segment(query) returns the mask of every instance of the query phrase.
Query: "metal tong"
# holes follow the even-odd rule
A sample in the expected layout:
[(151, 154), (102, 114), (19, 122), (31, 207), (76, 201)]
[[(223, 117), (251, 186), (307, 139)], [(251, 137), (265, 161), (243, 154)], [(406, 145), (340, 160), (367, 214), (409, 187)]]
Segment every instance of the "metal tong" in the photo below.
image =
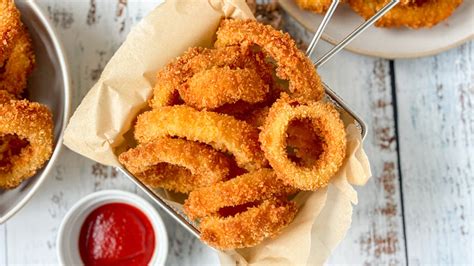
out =
[[(371, 26), (386, 13), (401, 1), (399, 0), (389, 0), (391, 1), (382, 8), (369, 19), (360, 25), (353, 31), (335, 46), (314, 63), (317, 68), (325, 63), (336, 54), (346, 46), (354, 39)], [(323, 19), (311, 41), (306, 51), (306, 55), (310, 57), (314, 51), (315, 48), (325, 29), (332, 17), (337, 7), (341, 0), (333, 0)]]

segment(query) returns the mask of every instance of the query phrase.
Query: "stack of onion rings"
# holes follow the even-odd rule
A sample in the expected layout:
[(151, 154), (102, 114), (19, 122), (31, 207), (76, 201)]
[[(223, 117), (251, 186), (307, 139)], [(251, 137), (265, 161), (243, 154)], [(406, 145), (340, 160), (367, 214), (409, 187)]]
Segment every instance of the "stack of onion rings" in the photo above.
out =
[(135, 128), (135, 138), (141, 143), (145, 143), (159, 137), (168, 136), (173, 136), (201, 142), (208, 144), (218, 150), (232, 153), (236, 160), (237, 164), (241, 167), (250, 171), (264, 167), (267, 162), (259, 146), (257, 129), (251, 126), (244, 121), (240, 121), (231, 116), (209, 111), (198, 111), (190, 107), (180, 105), (159, 108), (144, 113), (139, 116)]
[[(181, 56), (158, 71), (156, 83), (150, 105), (151, 109), (139, 115), (134, 128), (134, 136), (139, 145), (119, 155), (120, 162), (141, 181), (152, 188), (161, 188), (189, 194), (183, 209), (189, 218), (200, 222), (201, 239), (210, 245), (222, 249), (240, 248), (254, 246), (268, 237), (275, 236), (294, 219), (298, 207), (287, 198), (300, 190), (314, 190), (326, 186), (341, 164), (345, 154), (345, 130), (337, 112), (331, 104), (322, 102), (324, 91), (320, 80), (310, 60), (296, 48), (295, 42), (286, 34), (253, 21), (243, 20), (224, 20), (219, 28), (214, 48), (191, 48)], [(268, 169), (268, 160), (272, 169)]]
[[(221, 182), (214, 185), (191, 192), (185, 203), (185, 212), (191, 219), (202, 218), (200, 226), (201, 234), (201, 239), (211, 245), (222, 249), (241, 248), (255, 245), (267, 237), (274, 235), (294, 219), (297, 209), (295, 203), (287, 201), (285, 197), (296, 192), (294, 188), (285, 185), (277, 180), (274, 171), (269, 169), (262, 169), (251, 173), (245, 174), (225, 182)], [(251, 203), (240, 212), (229, 217), (223, 215), (218, 211), (228, 207), (244, 206)]]

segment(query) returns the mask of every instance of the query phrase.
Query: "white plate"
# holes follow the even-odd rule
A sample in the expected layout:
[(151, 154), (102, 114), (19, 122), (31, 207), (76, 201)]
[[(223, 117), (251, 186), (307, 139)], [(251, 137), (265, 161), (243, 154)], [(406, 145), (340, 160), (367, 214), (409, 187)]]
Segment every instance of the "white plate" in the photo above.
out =
[[(474, 38), (474, 1), (470, 0), (465, 0), (463, 4), (454, 12), (452, 16), (445, 21), (430, 29), (425, 29), (413, 30), (405, 28), (393, 29), (371, 27), (350, 43), (346, 49), (356, 53), (386, 58), (412, 58), (433, 55), (455, 47), (469, 40)], [(321, 38), (333, 44), (339, 41), (364, 21), (364, 20), (349, 8), (348, 4), (340, 4)], [(280, 5), (293, 17), (307, 29), (314, 32), (319, 25), (323, 17), (322, 15), (313, 13), (299, 8), (296, 4), (294, 0), (279, 0)]]
[(47, 105), (53, 113), (54, 129), (54, 150), (52, 156), (42, 169), (38, 171), (36, 175), (32, 177), (13, 190), (0, 190), (0, 224), (5, 222), (26, 204), (46, 178), (59, 154), (62, 141), (62, 137), (66, 122), (69, 116), (69, 109), (70, 103), (69, 94), (70, 84), (69, 75), (62, 47), (57, 38), (51, 26), (46, 18), (34, 1), (30, 0), (25, 0), (21, 1), (15, 1), (22, 15), (22, 19), (24, 23), (28, 28), (32, 39), (36, 57), (36, 67), (29, 79), (27, 94), (29, 99)]

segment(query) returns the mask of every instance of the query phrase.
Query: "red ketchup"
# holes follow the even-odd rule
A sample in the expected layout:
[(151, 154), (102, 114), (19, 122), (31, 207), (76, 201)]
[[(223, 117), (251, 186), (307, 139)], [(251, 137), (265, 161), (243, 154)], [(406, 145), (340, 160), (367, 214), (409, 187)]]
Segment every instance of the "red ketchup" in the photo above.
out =
[(81, 228), (79, 242), (80, 255), (85, 265), (103, 266), (106, 265), (147, 265), (150, 261), (153, 255), (155, 248), (155, 242), (154, 231), (150, 222), (146, 215), (138, 209), (128, 204), (120, 203), (109, 203), (101, 206), (97, 208), (88, 215)]

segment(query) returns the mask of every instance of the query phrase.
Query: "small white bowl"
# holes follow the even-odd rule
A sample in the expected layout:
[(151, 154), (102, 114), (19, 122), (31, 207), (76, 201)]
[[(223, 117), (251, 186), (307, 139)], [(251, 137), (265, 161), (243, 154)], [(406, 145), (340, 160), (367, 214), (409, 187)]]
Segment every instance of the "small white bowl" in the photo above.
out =
[(166, 260), (168, 249), (168, 239), (165, 226), (160, 216), (154, 207), (148, 202), (142, 198), (132, 193), (116, 190), (105, 190), (90, 194), (77, 202), (69, 211), (64, 218), (59, 229), (57, 241), (57, 249), (59, 261), (61, 265), (83, 265), (79, 251), (79, 237), (81, 227), (87, 216), (94, 210), (100, 206), (110, 203), (125, 203), (134, 206), (143, 212), (149, 219), (152, 225), (155, 235), (155, 242), (156, 244), (155, 251), (149, 265), (164, 265)]

